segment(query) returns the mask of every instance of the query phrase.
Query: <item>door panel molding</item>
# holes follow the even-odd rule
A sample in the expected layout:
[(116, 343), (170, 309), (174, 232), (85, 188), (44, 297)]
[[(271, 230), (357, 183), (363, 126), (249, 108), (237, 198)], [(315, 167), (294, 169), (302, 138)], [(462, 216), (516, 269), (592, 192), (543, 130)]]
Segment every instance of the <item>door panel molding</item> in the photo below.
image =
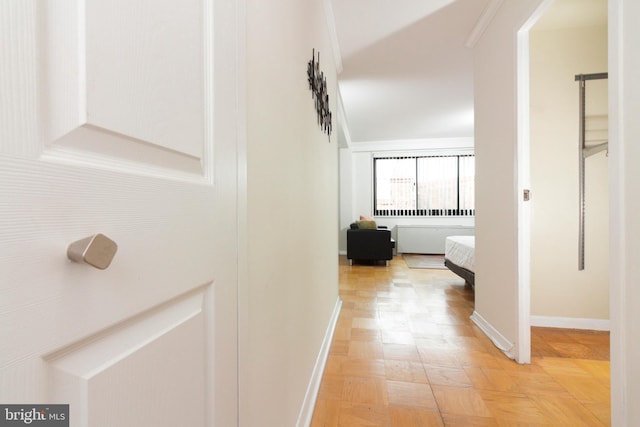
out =
[[(205, 411), (207, 367), (207, 342), (202, 339), (206, 334), (207, 305), (205, 296), (212, 284), (105, 330), (84, 338), (44, 357), (48, 373), (49, 401), (70, 404), (71, 420), (82, 420), (81, 425), (101, 426), (120, 425), (152, 425), (163, 426), (188, 425), (205, 425)], [(167, 411), (162, 407), (170, 407), (180, 400), (182, 406), (176, 411)], [(143, 404), (150, 396), (158, 408), (147, 408)], [(186, 408), (183, 396), (192, 396)], [(119, 394), (113, 395), (113, 386), (120, 390)]]
[[(120, 170), (130, 168), (140, 174), (138, 164), (146, 164), (158, 174), (170, 177), (173, 170), (181, 180), (186, 173), (210, 179), (210, 171), (213, 136), (213, 93), (209, 86), (213, 78), (212, 54), (213, 26), (210, 1), (188, 0), (189, 6), (178, 0), (100, 1), (55, 0), (37, 3), (38, 99), (40, 122), (37, 132), (42, 142), (39, 154), (50, 154), (48, 158), (64, 162), (66, 155), (76, 163), (83, 160), (95, 167), (117, 163)], [(105, 157), (105, 162), (95, 162), (96, 157)]]

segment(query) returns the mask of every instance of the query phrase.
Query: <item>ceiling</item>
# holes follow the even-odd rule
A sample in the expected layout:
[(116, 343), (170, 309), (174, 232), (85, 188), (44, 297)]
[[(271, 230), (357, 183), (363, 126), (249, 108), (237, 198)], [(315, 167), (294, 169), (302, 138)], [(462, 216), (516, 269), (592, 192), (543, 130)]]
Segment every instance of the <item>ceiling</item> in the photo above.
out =
[[(331, 0), (335, 25), (336, 38), (342, 70), (338, 76), (339, 92), (344, 114), (339, 121), (339, 141), (342, 146), (366, 143), (430, 140), (445, 138), (473, 138), (473, 46), (504, 0)], [(576, 25), (595, 25), (606, 21), (606, 0), (555, 0), (536, 28), (565, 26), (571, 20)]]
[(535, 27), (531, 30), (551, 30), (561, 28), (583, 27), (596, 26), (603, 26), (607, 25), (607, 10), (608, 4), (607, 0), (555, 0), (545, 12), (543, 16), (536, 22)]

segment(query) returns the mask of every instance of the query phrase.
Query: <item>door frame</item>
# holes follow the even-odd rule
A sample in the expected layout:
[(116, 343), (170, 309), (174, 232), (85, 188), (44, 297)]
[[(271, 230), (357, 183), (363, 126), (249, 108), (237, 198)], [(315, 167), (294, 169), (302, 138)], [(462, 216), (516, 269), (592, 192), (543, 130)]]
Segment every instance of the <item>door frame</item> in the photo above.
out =
[[(610, 245), (609, 264), (610, 330), (611, 336), (610, 355), (611, 425), (629, 425), (629, 409), (627, 403), (630, 385), (626, 382), (627, 368), (627, 345), (626, 336), (630, 332), (625, 323), (626, 310), (624, 289), (627, 269), (625, 246), (626, 236), (625, 169), (620, 119), (625, 116), (623, 100), (625, 96), (620, 82), (624, 80), (624, 71), (620, 65), (621, 59), (626, 57), (623, 30), (625, 5), (628, 0), (608, 0), (609, 100), (609, 161), (610, 165), (609, 202), (609, 232)], [(544, 0), (518, 32), (517, 92), (518, 96), (518, 132), (517, 187), (520, 192), (529, 184), (529, 42), (529, 29), (555, 0)], [(527, 209), (521, 209), (523, 202), (518, 197), (518, 282), (517, 286), (518, 300), (518, 324), (516, 340), (519, 361), (530, 359), (530, 247), (531, 231), (530, 216)]]
[(555, 0), (544, 0), (537, 8), (518, 31), (516, 36), (517, 50), (517, 155), (517, 221), (518, 225), (517, 234), (517, 247), (518, 251), (517, 262), (518, 281), (516, 294), (517, 300), (516, 360), (518, 363), (527, 364), (531, 362), (531, 329), (530, 318), (531, 296), (531, 212), (529, 200), (524, 201), (524, 192), (530, 188), (530, 66), (530, 51), (529, 36), (530, 30)]

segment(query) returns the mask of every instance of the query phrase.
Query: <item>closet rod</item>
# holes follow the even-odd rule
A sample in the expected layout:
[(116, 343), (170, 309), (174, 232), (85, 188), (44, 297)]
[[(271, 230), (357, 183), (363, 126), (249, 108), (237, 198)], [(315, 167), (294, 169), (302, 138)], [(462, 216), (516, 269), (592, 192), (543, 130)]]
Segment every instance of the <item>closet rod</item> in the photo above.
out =
[(580, 74), (576, 75), (575, 76), (575, 81), (595, 80), (600, 79), (607, 79), (608, 77), (608, 73), (606, 72), (604, 73)]
[(581, 74), (575, 75), (575, 81), (579, 81), (579, 177), (579, 229), (578, 268), (581, 272), (585, 267), (585, 159), (590, 156), (595, 154), (608, 148), (608, 141), (594, 146), (586, 147), (586, 143), (585, 139), (586, 129), (585, 105), (586, 101), (586, 81), (591, 80), (608, 79), (608, 73), (604, 73)]

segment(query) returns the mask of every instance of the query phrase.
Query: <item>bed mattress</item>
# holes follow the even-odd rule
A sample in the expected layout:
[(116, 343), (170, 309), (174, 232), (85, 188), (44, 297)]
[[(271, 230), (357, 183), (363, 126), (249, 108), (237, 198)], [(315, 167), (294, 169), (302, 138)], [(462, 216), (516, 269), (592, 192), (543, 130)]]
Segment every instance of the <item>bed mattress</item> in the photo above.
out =
[(447, 236), (445, 242), (445, 258), (451, 262), (470, 271), (474, 272), (474, 247), (475, 245), (474, 236)]

